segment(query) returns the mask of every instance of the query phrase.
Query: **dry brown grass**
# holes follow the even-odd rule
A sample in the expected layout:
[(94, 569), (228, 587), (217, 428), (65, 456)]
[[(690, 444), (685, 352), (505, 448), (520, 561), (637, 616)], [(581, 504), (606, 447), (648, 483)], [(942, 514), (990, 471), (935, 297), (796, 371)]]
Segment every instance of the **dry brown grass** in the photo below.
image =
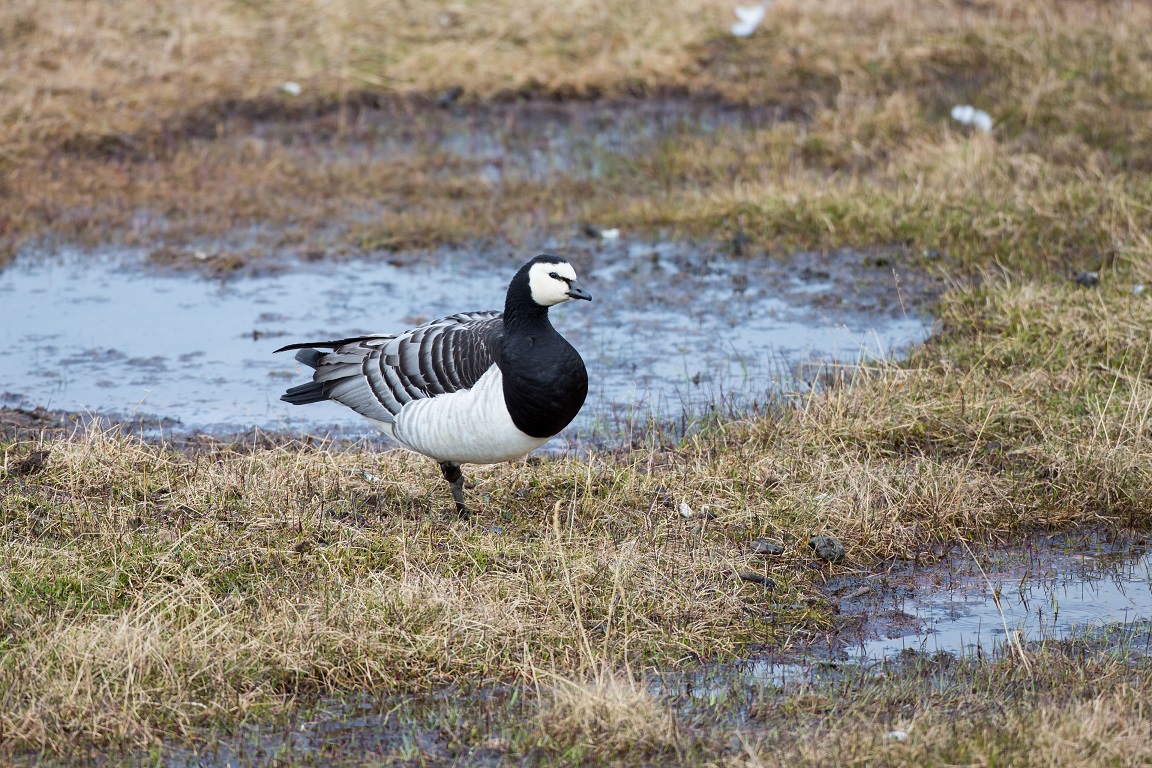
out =
[(552, 743), (560, 746), (570, 757), (582, 760), (606, 760), (626, 755), (634, 759), (648, 755), (675, 753), (680, 741), (674, 713), (668, 705), (648, 690), (646, 683), (627, 673), (616, 673), (603, 666), (590, 674), (587, 680), (556, 678), (545, 684), (542, 699), (546, 702), (540, 716), (540, 729)]
[[(1076, 2), (776, 4), (756, 37), (740, 41), (727, 34), (732, 8), (715, 3), (489, 3), (425, 9), (389, 3), (206, 3), (191, 7), (124, 2), (114, 4), (10, 3), (0, 13), (7, 66), (0, 78), (7, 99), (2, 227), (8, 248), (45, 233), (90, 241), (185, 242), (255, 227), (261, 246), (304, 242), (320, 228), (335, 247), (365, 249), (569, 233), (578, 220), (610, 221), (634, 231), (669, 225), (695, 235), (747, 234), (760, 246), (908, 245), (942, 250), (962, 263), (1092, 267), (1147, 257), (1150, 201), (1140, 175), (1152, 167), (1148, 122), (1140, 105), (1152, 97), (1151, 9), (1144, 3)], [(491, 97), (709, 95), (772, 110), (782, 121), (761, 120), (756, 128), (677, 133), (621, 153), (608, 152), (607, 170), (594, 176), (557, 172), (540, 179), (509, 169), (495, 186), (483, 162), (418, 145), (391, 159), (362, 153), (379, 136), (357, 132), (358, 115), (383, 103), (387, 136), (434, 107), (405, 98), (455, 85), (465, 88), (465, 114), (486, 113)], [(997, 120), (994, 137), (972, 136), (947, 118), (951, 105), (968, 101), (985, 107)], [(287, 78), (304, 82), (305, 94), (294, 99), (276, 90)], [(304, 125), (287, 139), (276, 127)], [(327, 162), (329, 150), (353, 162)]]
[[(172, 113), (225, 96), (249, 99), (274, 92), (284, 80), (300, 80), (308, 91), (331, 93), (369, 87), (391, 91), (423, 91), (458, 85), (481, 97), (520, 92), (580, 95), (643, 93), (671, 85), (715, 89), (730, 97), (761, 101), (782, 95), (823, 107), (831, 96), (842, 113), (840, 134), (867, 137), (873, 123), (860, 114), (885, 115), (898, 133), (912, 131), (919, 109), (951, 107), (949, 102), (921, 103), (916, 97), (938, 97), (938, 80), (951, 77), (962, 93), (1000, 102), (1006, 89), (1023, 88), (1012, 117), (1028, 127), (1052, 118), (1045, 106), (1072, 101), (1067, 123), (1099, 121), (1100, 109), (1148, 89), (1149, 68), (1139, 66), (1152, 13), (1145, 2), (1085, 2), (1064, 3), (1012, 0), (977, 4), (837, 1), (814, 7), (789, 1), (776, 4), (757, 37), (742, 42), (726, 34), (733, 17), (730, 4), (697, 0), (657, 3), (581, 1), (563, 4), (496, 1), (425, 7), (387, 0), (314, 4), (284, 0), (239, 4), (220, 0), (192, 5), (124, 0), (109, 4), (15, 1), (6, 5), (1, 16), (7, 66), (0, 86), (12, 96), (6, 124), (19, 135), (60, 136), (102, 129), (132, 132)], [(104, 118), (94, 124), (84, 119), (94, 113)]]
[(431, 5), (382, 0), (312, 3), (295, 0), (261, 0), (249, 3), (212, 0), (194, 5), (123, 0), (107, 4), (15, 0), (0, 11), (7, 63), (0, 88), (10, 95), (5, 124), (13, 141), (96, 133), (135, 133), (190, 107), (228, 97), (247, 99), (273, 95), (287, 79), (301, 82), (306, 94), (330, 94), (365, 88), (387, 91), (422, 91), (460, 85), (481, 97), (526, 89), (576, 93), (619, 92), (630, 83), (653, 83), (691, 61), (690, 46), (723, 29), (732, 11), (718, 2), (614, 3), (586, 0), (568, 3), (494, 1)]
[[(532, 664), (579, 670), (598, 660), (669, 663), (705, 652), (731, 652), (749, 630), (764, 625), (747, 612), (763, 604), (763, 596), (732, 577), (740, 555), (723, 530), (707, 531), (683, 524), (670, 510), (650, 507), (655, 481), (637, 472), (636, 459), (593, 467), (576, 462), (548, 463), (533, 471), (508, 466), (485, 474), (484, 506), (501, 527), (463, 526), (438, 511), (445, 505), (432, 466), (403, 454), (372, 455), (264, 450), (249, 454), (181, 455), (97, 431), (78, 441), (52, 442), (49, 466), (35, 481), (9, 483), (3, 503), (5, 623), (23, 628), (19, 640), (11, 639), (0, 674), (3, 731), (7, 741), (59, 749), (88, 742), (150, 743), (161, 733), (183, 732), (192, 725), (235, 720), (310, 695), (349, 690), (424, 690), (453, 682), (518, 677)], [(363, 469), (386, 479), (370, 484), (356, 473)], [(693, 584), (692, 590), (666, 589), (667, 584)]]

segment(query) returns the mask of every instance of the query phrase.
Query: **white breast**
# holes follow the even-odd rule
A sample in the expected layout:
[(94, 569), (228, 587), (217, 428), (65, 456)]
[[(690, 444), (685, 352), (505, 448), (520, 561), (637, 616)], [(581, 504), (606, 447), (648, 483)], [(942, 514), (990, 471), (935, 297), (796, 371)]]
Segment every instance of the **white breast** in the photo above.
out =
[(493, 364), (471, 389), (408, 402), (396, 416), (394, 424), (377, 423), (399, 442), (410, 449), (440, 461), (462, 463), (489, 464), (512, 460), (528, 453), (546, 442), (548, 438), (535, 438), (524, 433), (515, 426), (504, 402), (501, 371)]

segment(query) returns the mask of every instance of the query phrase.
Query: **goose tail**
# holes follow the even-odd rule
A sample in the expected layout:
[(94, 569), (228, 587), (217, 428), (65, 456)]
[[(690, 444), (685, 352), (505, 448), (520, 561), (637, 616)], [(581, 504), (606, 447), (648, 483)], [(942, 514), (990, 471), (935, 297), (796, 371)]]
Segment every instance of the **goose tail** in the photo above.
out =
[(304, 405), (324, 401), (328, 399), (323, 382), (309, 382), (304, 384), (289, 388), (280, 398), (283, 401), (295, 405)]
[[(307, 383), (289, 388), (281, 397), (282, 401), (295, 405), (302, 405), (324, 401), (328, 399), (323, 382), (312, 381)], [(310, 348), (299, 348), (294, 358), (302, 364), (313, 369), (317, 369), (326, 353)]]

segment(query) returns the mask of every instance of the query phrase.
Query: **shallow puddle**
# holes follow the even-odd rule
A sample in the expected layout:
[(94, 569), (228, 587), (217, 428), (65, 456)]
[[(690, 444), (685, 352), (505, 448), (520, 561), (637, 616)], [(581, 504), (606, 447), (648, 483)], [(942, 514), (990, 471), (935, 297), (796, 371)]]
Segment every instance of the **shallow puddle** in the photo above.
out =
[(881, 659), (909, 649), (922, 652), (987, 653), (1009, 641), (1032, 642), (1090, 634), (1108, 626), (1138, 624), (1152, 619), (1152, 553), (1141, 548), (1098, 547), (1088, 551), (1070, 552), (1044, 547), (1008, 554), (984, 564), (982, 573), (970, 556), (957, 556), (948, 562), (948, 572), (930, 571), (931, 588), (905, 598), (897, 596), (891, 609), (915, 619), (913, 634), (867, 641), (851, 652), (858, 658)]
[(871, 666), (882, 664), (908, 653), (986, 656), (1020, 644), (1077, 639), (1101, 651), (1116, 647), (1133, 657), (1152, 658), (1152, 553), (1143, 542), (1116, 544), (1094, 539), (1087, 541), (1046, 538), (1028, 541), (1017, 549), (982, 550), (974, 555), (961, 550), (930, 566), (908, 567), (865, 578), (846, 578), (829, 585), (829, 598), (840, 605), (839, 629), (822, 650), (804, 661), (766, 659), (707, 672), (709, 681), (730, 680), (734, 673), (752, 684), (777, 686), (809, 680), (823, 670), (841, 668), (843, 664)]
[[(274, 273), (217, 280), (145, 267), (142, 254), (28, 254), (0, 274), (0, 300), (6, 311), (0, 339), (11, 352), (0, 365), (3, 405), (85, 411), (119, 417), (147, 414), (176, 422), (175, 431), (239, 432), (249, 428), (370, 435), (373, 431), (354, 413), (333, 403), (297, 408), (278, 401), (284, 389), (307, 378), (289, 354), (272, 354), (282, 344), (395, 331), (456, 311), (502, 307), (505, 285), (524, 257), (441, 251), (391, 263), (380, 259), (320, 264), (293, 263)], [(930, 321), (899, 291), (891, 267), (855, 253), (733, 260), (701, 246), (620, 242), (609, 246), (564, 247), (596, 300), (554, 309), (553, 321), (581, 352), (590, 370), (591, 394), (577, 422), (552, 447), (643, 433), (652, 417), (678, 431), (690, 427), (691, 418), (717, 407), (739, 410), (761, 406), (769, 394), (806, 384), (795, 376), (801, 363), (890, 356), (927, 337)]]

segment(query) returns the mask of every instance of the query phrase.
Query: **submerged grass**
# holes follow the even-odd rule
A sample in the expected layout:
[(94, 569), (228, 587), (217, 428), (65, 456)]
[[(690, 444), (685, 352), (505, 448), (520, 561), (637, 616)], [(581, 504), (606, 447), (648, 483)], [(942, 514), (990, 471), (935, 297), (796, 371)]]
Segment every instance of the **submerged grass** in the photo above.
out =
[(1128, 665), (1120, 656), (1084, 660), (1075, 649), (1058, 642), (1028, 647), (1029, 667), (1023, 666), (1015, 653), (1007, 652), (989, 659), (917, 658), (891, 665), (884, 675), (852, 674), (840, 681), (818, 684), (790, 698), (769, 692), (752, 705), (755, 720), (767, 729), (745, 740), (746, 765), (845, 765), (863, 762), (872, 765), (1140, 765), (1152, 758), (1149, 746), (1152, 723), (1144, 698), (1152, 681), (1148, 664)]
[(686, 689), (622, 671), (595, 670), (569, 677), (539, 676), (534, 687), (500, 687), (425, 695), (329, 700), (300, 719), (292, 718), (278, 727), (255, 728), (193, 750), (160, 748), (146, 754), (124, 755), (114, 763), (219, 765), (254, 764), (355, 766), (404, 764), (657, 765), (781, 766), (802, 765), (989, 765), (1086, 766), (1141, 765), (1148, 761), (1152, 723), (1146, 703), (1152, 690), (1152, 669), (1140, 651), (1146, 640), (1138, 637), (1112, 648), (1083, 648), (1076, 640), (1026, 645), (1027, 668), (1015, 653), (993, 653), (985, 658), (909, 655), (872, 670), (853, 668), (819, 674), (810, 681), (781, 688), (736, 678), (700, 689)]
[(1152, 687), (1152, 670), (1145, 661), (1129, 664), (1122, 652), (1086, 660), (1073, 644), (1052, 642), (1027, 646), (1030, 667), (1023, 666), (1015, 653), (1000, 653), (984, 659), (913, 655), (876, 670), (850, 669), (785, 689), (738, 681), (694, 695), (681, 692), (656, 693), (653, 687), (595, 677), (578, 689), (569, 681), (544, 704), (535, 740), (559, 764), (614, 760), (626, 764), (713, 764), (738, 766), (849, 765), (1140, 765), (1151, 758), (1152, 721), (1145, 698)]

